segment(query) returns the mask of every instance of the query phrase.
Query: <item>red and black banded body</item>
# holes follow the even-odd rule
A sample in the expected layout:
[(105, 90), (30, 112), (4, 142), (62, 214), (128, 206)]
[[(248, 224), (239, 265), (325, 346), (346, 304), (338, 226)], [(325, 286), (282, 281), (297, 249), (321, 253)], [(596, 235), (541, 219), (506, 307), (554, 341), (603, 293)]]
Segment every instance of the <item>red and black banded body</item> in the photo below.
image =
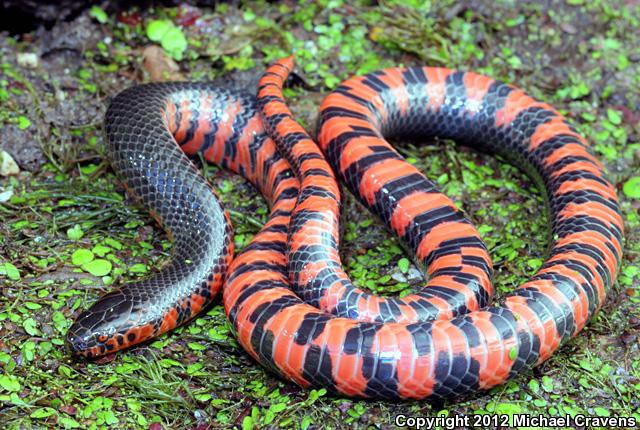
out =
[[(212, 193), (194, 172), (192, 182), (169, 183), (171, 175), (195, 171), (186, 158), (178, 156), (176, 141), (188, 155), (201, 151), (207, 159), (244, 175), (260, 190), (272, 208), (268, 222), (247, 248), (230, 264), (223, 292), (225, 309), (244, 348), (264, 366), (303, 386), (320, 386), (345, 395), (390, 398), (448, 397), (491, 387), (548, 358), (564, 341), (577, 334), (603, 303), (616, 275), (622, 250), (622, 224), (615, 192), (583, 138), (549, 105), (535, 101), (520, 90), (480, 75), (437, 68), (394, 68), (347, 80), (325, 99), (321, 107), (318, 125), (318, 148), (287, 111), (280, 89), (293, 64), (290, 57), (269, 68), (261, 82), (257, 103), (250, 97), (197, 84), (166, 84), (137, 87), (118, 96), (108, 111), (107, 130), (111, 148), (124, 147), (128, 155), (111, 154), (116, 169), (129, 185), (150, 206), (177, 243), (174, 260), (182, 260), (180, 240), (199, 253), (204, 231), (172, 225), (222, 216), (218, 205), (208, 207), (199, 198)], [(552, 222), (553, 241), (549, 258), (533, 277), (494, 306), (486, 306), (492, 293), (490, 258), (477, 233), (456, 207), (392, 148), (385, 139), (417, 139), (431, 136), (450, 138), (485, 151), (500, 154), (531, 175), (546, 193)], [(343, 270), (338, 257), (340, 194), (335, 175), (403, 240), (430, 280), (420, 292), (402, 299), (379, 298), (354, 288)], [(102, 313), (91, 312), (72, 327), (77, 352), (104, 353), (103, 345), (123, 330), (110, 326), (133, 318), (113, 318), (111, 301), (96, 304)], [(141, 298), (126, 295), (166, 296), (173, 287), (184, 294), (199, 295), (213, 270), (204, 268), (210, 261), (228, 261), (230, 238), (219, 248), (206, 248), (209, 257), (187, 256), (202, 268), (191, 288), (153, 285), (164, 292), (156, 295), (147, 288), (123, 290), (122, 299), (137, 304)], [(166, 175), (159, 172), (166, 151), (178, 168)], [(210, 234), (228, 238), (228, 222), (221, 222)], [(159, 320), (185, 301), (164, 301), (167, 310)], [(94, 327), (104, 328), (105, 338), (97, 339)], [(189, 190), (189, 199), (176, 195)], [(263, 123), (255, 111), (260, 106)]]
[[(276, 136), (281, 150), (287, 157), (301, 181), (301, 194), (292, 217), (288, 247), (289, 273), (292, 287), (305, 302), (335, 315), (363, 321), (408, 323), (451, 317), (484, 307), (493, 293), (491, 281), (491, 259), (477, 231), (449, 199), (437, 190), (435, 184), (402, 158), (388, 143), (378, 137), (375, 130), (364, 131), (347, 128), (337, 137), (343, 141), (357, 137), (359, 141), (344, 154), (329, 159), (337, 172), (346, 172), (342, 176), (353, 193), (373, 212), (383, 219), (413, 253), (419, 266), (427, 267), (429, 282), (420, 292), (401, 298), (384, 298), (363, 291), (352, 285), (342, 266), (338, 253), (339, 233), (340, 193), (332, 170), (322, 152), (290, 114), (281, 95), (281, 88), (292, 61), (282, 61), (268, 71), (262, 79), (258, 97), (270, 135)], [(341, 111), (340, 104), (329, 107), (321, 113), (329, 117)]]
[[(261, 305), (269, 309), (240, 340), (249, 350), (267, 347), (254, 341), (257, 337), (294, 354), (288, 356), (273, 354), (268, 366), (302, 384), (324, 386), (344, 394), (396, 398), (456, 395), (499, 384), (523, 369), (545, 361), (560, 344), (576, 334), (603, 303), (616, 274), (621, 254), (622, 224), (615, 192), (581, 136), (549, 105), (535, 101), (520, 90), (480, 75), (439, 68), (394, 68), (347, 80), (325, 99), (320, 110), (317, 141), (334, 172), (363, 203), (382, 218), (394, 232), (405, 239), (419, 262), (426, 264), (430, 281), (424, 291), (448, 305), (453, 317), (444, 312), (433, 311), (434, 321), (385, 322), (364, 317), (361, 321), (331, 316), (293, 300)], [(388, 145), (386, 138), (418, 139), (431, 136), (450, 138), (488, 152), (499, 153), (531, 175), (545, 191), (549, 203), (554, 240), (548, 260), (531, 279), (504, 298), (502, 305), (480, 309), (481, 301), (465, 306), (472, 312), (456, 316), (461, 297), (479, 297), (472, 281), (487, 272), (488, 261), (474, 231), (465, 230), (465, 221), (453, 217), (452, 205)], [(337, 263), (337, 252), (322, 251), (323, 262), (314, 255), (319, 246), (333, 246), (337, 236), (323, 203), (332, 188), (325, 189), (321, 181), (310, 181), (305, 195), (305, 177), (328, 177), (331, 171), (316, 164), (305, 167), (308, 159), (318, 159), (320, 153), (309, 144), (308, 136), (292, 120), (279, 90), (292, 64), (288, 59), (269, 69), (263, 78), (258, 96), (268, 130), (288, 157), (301, 181), (301, 195), (294, 213), (289, 233), (290, 280), (297, 290), (313, 289), (312, 303), (322, 306), (323, 297), (336, 297), (325, 310), (340, 315), (336, 308), (349, 309), (351, 294)], [(451, 283), (443, 283), (442, 275), (450, 275)], [(244, 326), (246, 322), (234, 320), (235, 325)]]
[(253, 183), (276, 211), (287, 212), (287, 199), (294, 201), (298, 191), (297, 181), (265, 132), (252, 95), (223, 89), (204, 83), (162, 83), (136, 86), (120, 93), (112, 102), (106, 114), (105, 125), (109, 157), (114, 170), (132, 194), (144, 204), (167, 231), (173, 242), (173, 254), (170, 262), (151, 278), (129, 284), (100, 298), (92, 307), (80, 315), (70, 329), (67, 336), (72, 351), (90, 358), (130, 346), (172, 329), (192, 318), (211, 302), (221, 288), (233, 256), (232, 224), (214, 192), (188, 157), (200, 152), (207, 160), (240, 174)]

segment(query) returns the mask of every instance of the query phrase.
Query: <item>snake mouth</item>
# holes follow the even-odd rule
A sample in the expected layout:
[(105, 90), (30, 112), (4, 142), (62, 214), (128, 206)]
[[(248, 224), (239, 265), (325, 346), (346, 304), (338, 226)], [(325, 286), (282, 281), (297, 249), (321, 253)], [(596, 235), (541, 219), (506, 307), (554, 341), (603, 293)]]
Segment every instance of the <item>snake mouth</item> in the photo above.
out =
[(69, 329), (66, 336), (67, 349), (74, 355), (94, 358), (114, 352), (123, 347), (121, 332), (126, 332), (131, 326), (131, 305), (123, 297), (122, 290), (116, 290), (101, 297), (87, 310), (81, 313)]
[(93, 357), (95, 349), (99, 348), (97, 340), (95, 335), (85, 328), (74, 323), (66, 334), (66, 348), (74, 355), (88, 357)]
[(77, 356), (82, 356), (86, 358), (93, 358), (104, 355), (110, 352), (113, 348), (110, 344), (113, 336), (100, 330), (92, 329), (79, 323), (83, 319), (82, 316), (71, 326), (66, 335), (66, 346), (70, 353)]
[(66, 346), (69, 351), (74, 355), (79, 355), (86, 356), (87, 351), (89, 348), (89, 344), (86, 340), (79, 336), (72, 334), (68, 334), (66, 338)]
[(102, 314), (96, 314), (88, 310), (79, 316), (69, 329), (66, 335), (66, 347), (71, 354), (88, 358), (96, 358), (107, 355), (136, 344), (148, 339), (158, 333), (158, 325), (153, 323), (131, 324), (128, 319), (126, 325), (120, 321), (106, 320)]

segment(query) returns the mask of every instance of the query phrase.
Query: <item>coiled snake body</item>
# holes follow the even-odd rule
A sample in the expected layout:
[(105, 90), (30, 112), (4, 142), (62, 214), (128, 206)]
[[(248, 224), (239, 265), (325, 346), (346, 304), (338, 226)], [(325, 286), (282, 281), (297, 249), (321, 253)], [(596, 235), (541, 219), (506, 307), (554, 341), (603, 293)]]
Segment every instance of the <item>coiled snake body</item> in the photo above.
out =
[[(105, 295), (79, 317), (69, 331), (68, 342), (74, 352), (91, 358), (133, 345), (186, 322), (211, 301), (223, 285), (224, 307), (243, 347), (262, 365), (303, 386), (320, 386), (345, 395), (387, 398), (448, 397), (491, 387), (547, 359), (562, 343), (579, 332), (603, 303), (616, 275), (622, 251), (623, 227), (616, 194), (584, 140), (552, 106), (534, 100), (519, 89), (477, 74), (440, 68), (393, 68), (346, 80), (320, 106), (316, 145), (293, 119), (282, 98), (281, 87), (294, 62), (289, 58), (277, 62), (263, 75), (257, 97), (200, 83), (169, 83), (141, 85), (122, 92), (110, 103), (105, 122), (109, 153), (115, 172), (169, 232), (175, 246), (170, 264), (149, 278)], [(544, 189), (549, 206), (553, 238), (548, 259), (532, 278), (502, 299), (500, 305), (490, 306), (492, 269), (490, 257), (476, 230), (449, 199), (384, 140), (424, 138), (430, 136), (445, 137), (506, 158), (529, 174)], [(380, 298), (354, 287), (342, 268), (338, 252), (340, 197), (335, 175), (408, 246), (417, 264), (426, 269), (427, 285), (417, 293), (401, 298)], [(230, 221), (208, 184), (187, 157), (200, 153), (207, 160), (243, 175), (263, 194), (271, 209), (268, 221), (252, 241), (234, 260)]]

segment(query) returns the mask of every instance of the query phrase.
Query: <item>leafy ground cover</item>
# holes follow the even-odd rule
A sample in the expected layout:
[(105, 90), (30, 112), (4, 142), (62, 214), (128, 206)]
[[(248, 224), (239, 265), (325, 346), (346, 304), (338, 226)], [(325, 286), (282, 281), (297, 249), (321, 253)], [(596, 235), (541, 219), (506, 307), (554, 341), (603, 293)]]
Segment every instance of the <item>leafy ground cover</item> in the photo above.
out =
[[(638, 2), (604, 1), (530, 2), (514, 5), (509, 2), (469, 1), (356, 3), (339, 0), (320, 0), (303, 4), (262, 2), (201, 8), (190, 6), (113, 10), (91, 7), (70, 22), (22, 35), (0, 34), (0, 146), (15, 158), (23, 172), (0, 180), (0, 421), (10, 428), (255, 428), (392, 428), (395, 415), (514, 414), (632, 416), (640, 418), (640, 57), (636, 49), (640, 33)], [(292, 51), (298, 57), (298, 70), (315, 90), (294, 89), (287, 92), (294, 113), (311, 129), (321, 97), (347, 76), (393, 65), (430, 64), (476, 71), (514, 83), (559, 108), (592, 143), (618, 189), (626, 225), (626, 248), (619, 279), (606, 305), (584, 332), (541, 366), (491, 391), (451, 401), (419, 402), (364, 401), (330, 396), (322, 390), (303, 390), (268, 373), (248, 357), (234, 339), (219, 302), (193, 322), (153, 342), (95, 363), (71, 359), (62, 342), (74, 315), (113, 285), (145, 275), (166, 260), (171, 247), (147, 213), (131, 204), (105, 160), (100, 123), (109, 98), (127, 86), (154, 78), (216, 79), (228, 85), (249, 86), (267, 63)], [(511, 290), (536, 270), (543, 261), (547, 239), (543, 199), (532, 183), (519, 171), (501, 161), (446, 142), (426, 142), (422, 145), (400, 145), (403, 154), (439, 183), (479, 227), (494, 257), (498, 294)], [(385, 294), (412, 290), (421, 281), (397, 242), (348, 196), (342, 256), (356, 284)], [(235, 244), (242, 249), (265, 220), (266, 208), (260, 197), (242, 180), (212, 166), (203, 166), (208, 177), (220, 192), (236, 226)]]

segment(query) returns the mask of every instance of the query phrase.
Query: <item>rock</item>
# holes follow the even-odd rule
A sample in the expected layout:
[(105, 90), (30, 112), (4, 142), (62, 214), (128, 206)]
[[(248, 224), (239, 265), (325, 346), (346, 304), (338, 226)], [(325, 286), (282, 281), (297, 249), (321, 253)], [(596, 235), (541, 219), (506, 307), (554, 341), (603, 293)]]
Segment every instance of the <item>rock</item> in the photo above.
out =
[(15, 161), (9, 153), (3, 150), (0, 150), (0, 176), (7, 176), (16, 175), (20, 173), (19, 167)]
[(27, 68), (36, 69), (39, 63), (39, 58), (37, 54), (33, 53), (17, 53), (16, 60), (19, 65), (23, 67)]
[(32, 16), (32, 19), (49, 22), (53, 22), (57, 20), (63, 20), (76, 13), (90, 6), (89, 2), (82, 0), (61, 0), (57, 1), (45, 0), (0, 0), (3, 11), (19, 11), (26, 15)]

